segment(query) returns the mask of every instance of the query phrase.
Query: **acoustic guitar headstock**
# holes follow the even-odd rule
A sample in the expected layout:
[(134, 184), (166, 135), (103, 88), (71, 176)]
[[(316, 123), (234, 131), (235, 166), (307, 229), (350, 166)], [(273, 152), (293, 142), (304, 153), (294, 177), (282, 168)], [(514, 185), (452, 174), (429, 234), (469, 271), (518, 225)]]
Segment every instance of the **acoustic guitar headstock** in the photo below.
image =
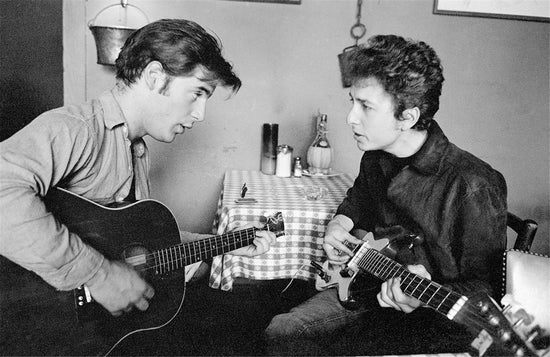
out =
[(264, 229), (272, 232), (278, 237), (285, 235), (285, 229), (283, 216), (281, 212), (278, 212), (268, 217), (266, 217), (267, 219)]

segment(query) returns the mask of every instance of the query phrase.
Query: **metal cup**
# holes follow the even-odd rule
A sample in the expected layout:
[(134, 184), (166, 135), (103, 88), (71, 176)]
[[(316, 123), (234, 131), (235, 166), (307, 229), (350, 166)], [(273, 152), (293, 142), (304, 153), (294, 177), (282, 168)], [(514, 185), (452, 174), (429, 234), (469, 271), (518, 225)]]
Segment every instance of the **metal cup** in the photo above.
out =
[(276, 166), (277, 151), (278, 141), (278, 124), (272, 123), (264, 123), (262, 130), (262, 142), (261, 165), (261, 172), (265, 174), (271, 175), (275, 174)]

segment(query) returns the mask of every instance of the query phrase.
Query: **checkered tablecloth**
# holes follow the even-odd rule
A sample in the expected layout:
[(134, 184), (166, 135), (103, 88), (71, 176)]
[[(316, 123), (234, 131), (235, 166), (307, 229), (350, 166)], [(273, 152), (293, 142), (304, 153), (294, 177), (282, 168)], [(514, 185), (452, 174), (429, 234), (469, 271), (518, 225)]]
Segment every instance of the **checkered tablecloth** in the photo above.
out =
[[(244, 171), (232, 170), (225, 173), (224, 184), (219, 200), (217, 214), (213, 227), (214, 233), (219, 235), (259, 221), (261, 216), (269, 216), (280, 211), (283, 215), (285, 227), (285, 235), (280, 237), (267, 253), (253, 258), (230, 255), (216, 256), (213, 261), (209, 283), (211, 287), (230, 291), (235, 277), (264, 280), (290, 278), (306, 280), (315, 278), (315, 270), (310, 264), (311, 260), (321, 260), (325, 258), (322, 241), (327, 223), (331, 220), (337, 208), (345, 196), (347, 189), (354, 183), (350, 174), (343, 174), (326, 177), (319, 177), (283, 178), (272, 175), (266, 175), (258, 171)], [(306, 200), (303, 196), (303, 186), (318, 185), (327, 189), (326, 196), (316, 201)], [(241, 189), (245, 182), (248, 189), (245, 197), (257, 199), (255, 203), (238, 204), (234, 201), (240, 198)]]

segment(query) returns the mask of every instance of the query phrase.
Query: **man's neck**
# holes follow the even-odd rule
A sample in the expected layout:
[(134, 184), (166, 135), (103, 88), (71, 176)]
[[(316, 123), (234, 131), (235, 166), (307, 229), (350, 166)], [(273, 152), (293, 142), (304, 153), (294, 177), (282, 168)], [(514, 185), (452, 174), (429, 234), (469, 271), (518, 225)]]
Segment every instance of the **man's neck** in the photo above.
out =
[(143, 109), (141, 105), (144, 101), (137, 99), (140, 95), (136, 92), (140, 89), (134, 85), (131, 87), (119, 82), (115, 86), (113, 93), (123, 113), (128, 130), (128, 137), (131, 142), (145, 135), (142, 129), (141, 120), (143, 112)]

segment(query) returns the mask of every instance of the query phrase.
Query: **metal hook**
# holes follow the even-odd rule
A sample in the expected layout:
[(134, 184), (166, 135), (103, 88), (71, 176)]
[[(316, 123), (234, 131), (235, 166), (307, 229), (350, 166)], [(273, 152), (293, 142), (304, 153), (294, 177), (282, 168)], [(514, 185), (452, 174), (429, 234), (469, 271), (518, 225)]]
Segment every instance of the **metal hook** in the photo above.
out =
[(359, 39), (363, 37), (366, 33), (366, 27), (365, 25), (361, 23), (361, 16), (362, 0), (357, 0), (357, 6), (356, 23), (351, 27), (350, 32), (351, 37), (355, 39), (356, 45), (357, 47), (358, 41)]

